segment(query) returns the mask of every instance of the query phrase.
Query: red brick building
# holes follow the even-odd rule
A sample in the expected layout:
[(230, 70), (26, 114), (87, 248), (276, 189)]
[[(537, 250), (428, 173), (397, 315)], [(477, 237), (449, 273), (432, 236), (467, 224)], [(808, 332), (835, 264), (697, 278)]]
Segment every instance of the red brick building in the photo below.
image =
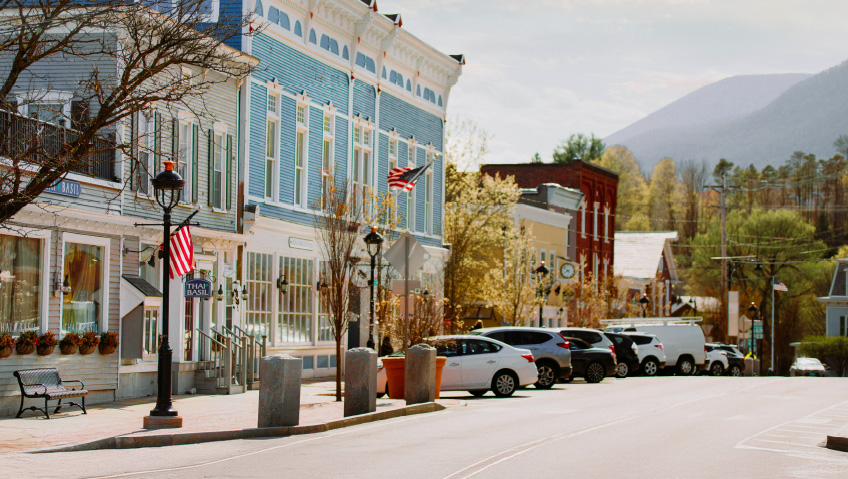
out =
[(586, 196), (578, 211), (573, 212), (573, 227), (576, 232), (576, 261), (584, 265), (584, 273), (592, 273), (594, 277), (602, 278), (613, 272), (615, 215), (616, 209), (618, 176), (615, 172), (581, 160), (577, 160), (566, 163), (489, 164), (481, 166), (481, 173), (493, 176), (498, 174), (502, 177), (513, 176), (520, 188), (534, 188), (541, 184), (552, 183), (579, 190)]

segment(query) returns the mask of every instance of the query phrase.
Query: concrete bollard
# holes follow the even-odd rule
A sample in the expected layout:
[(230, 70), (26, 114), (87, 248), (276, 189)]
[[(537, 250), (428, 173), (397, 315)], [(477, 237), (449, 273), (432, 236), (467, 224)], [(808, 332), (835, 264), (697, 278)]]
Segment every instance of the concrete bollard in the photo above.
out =
[(429, 402), (433, 402), (435, 398), (436, 349), (425, 344), (418, 344), (408, 349), (405, 358), (405, 397), (407, 405)]
[(748, 357), (744, 359), (745, 363), (745, 367), (744, 376), (759, 376), (760, 364), (760, 360)]
[(377, 362), (377, 353), (371, 348), (352, 348), (346, 352), (345, 358), (344, 397), (344, 417), (363, 414), (376, 411)]
[(258, 427), (298, 426), (299, 422), (300, 396), (302, 369), (302, 359), (283, 354), (263, 357), (260, 362), (260, 382), (258, 412)]

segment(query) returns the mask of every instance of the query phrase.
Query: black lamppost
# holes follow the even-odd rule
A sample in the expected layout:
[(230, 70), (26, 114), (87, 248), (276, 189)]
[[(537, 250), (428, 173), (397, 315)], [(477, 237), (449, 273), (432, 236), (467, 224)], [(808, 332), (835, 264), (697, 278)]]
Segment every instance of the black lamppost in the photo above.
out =
[(156, 405), (149, 416), (168, 417), (178, 416), (178, 412), (172, 408), (171, 386), (172, 352), (169, 342), (169, 317), (170, 247), (171, 211), (179, 202), (185, 182), (173, 168), (175, 163), (167, 159), (164, 163), (164, 170), (157, 175), (152, 181), (156, 201), (164, 211), (163, 224), (162, 276), (163, 280), (162, 343), (158, 352), (158, 370), (157, 377), (158, 393)]
[(373, 335), (374, 323), (374, 295), (376, 258), (380, 255), (383, 241), (383, 237), (377, 232), (377, 228), (372, 226), (371, 231), (365, 236), (364, 241), (367, 245), (367, 249), (371, 259), (370, 268), (371, 275), (369, 285), (370, 290), (369, 323), (369, 337), (367, 343), (368, 348), (375, 349), (375, 343)]
[(543, 328), (543, 306), (546, 301), (547, 296), (550, 292), (550, 286), (545, 287), (544, 281), (549, 273), (549, 269), (545, 267), (545, 262), (542, 260), (540, 266), (534, 271), (537, 276), (538, 288), (538, 295), (541, 300), (540, 302), (539, 317), (539, 326)]
[(647, 310), (649, 306), (650, 302), (649, 298), (648, 298), (647, 294), (643, 294), (642, 298), (639, 301), (643, 314), (643, 318), (647, 318)]
[(756, 318), (758, 313), (758, 308), (753, 301), (747, 310), (751, 315), (751, 326), (750, 331), (751, 341), (750, 352), (752, 359), (755, 357), (755, 347), (754, 326)]

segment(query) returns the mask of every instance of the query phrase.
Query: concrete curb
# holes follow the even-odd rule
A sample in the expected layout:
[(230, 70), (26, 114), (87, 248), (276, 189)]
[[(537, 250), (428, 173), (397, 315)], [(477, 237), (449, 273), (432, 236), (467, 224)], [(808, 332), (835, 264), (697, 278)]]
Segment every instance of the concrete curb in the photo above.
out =
[(382, 420), (443, 410), (448, 407), (434, 402), (428, 402), (385, 411), (381, 411), (354, 416), (319, 424), (287, 427), (253, 428), (237, 430), (163, 434), (143, 436), (114, 436), (84, 443), (24, 451), (28, 453), (43, 453), (87, 451), (105, 449), (122, 449), (195, 444), (199, 443), (240, 439), (279, 437), (317, 433)]
[(836, 436), (832, 436), (828, 435), (826, 440), (825, 447), (829, 449), (845, 452), (848, 452), (848, 437)]

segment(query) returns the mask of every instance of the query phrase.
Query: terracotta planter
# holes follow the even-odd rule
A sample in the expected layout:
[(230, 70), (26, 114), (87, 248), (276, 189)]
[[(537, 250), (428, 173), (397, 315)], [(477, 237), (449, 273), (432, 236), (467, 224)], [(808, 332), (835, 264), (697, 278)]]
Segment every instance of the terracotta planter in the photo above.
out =
[(61, 354), (66, 355), (76, 354), (77, 353), (79, 348), (78, 345), (74, 344), (66, 345), (61, 345), (60, 343), (60, 350)]
[(36, 349), (36, 345), (32, 344), (28, 345), (17, 345), (16, 343), (16, 350), (17, 354), (22, 355), (27, 355), (33, 353)]
[(389, 398), (394, 399), (404, 399), (405, 395), (405, 357), (382, 357), (383, 366), (386, 370), (387, 380), (387, 390)]
[[(405, 399), (405, 357), (385, 357), (381, 359), (386, 370), (388, 395), (392, 399)], [(436, 357), (435, 397), (440, 399), (440, 394), (442, 371), (447, 359), (446, 357)]]
[(13, 348), (11, 347), (6, 347), (4, 348), (0, 348), (0, 359), (5, 358), (11, 355)]
[(117, 347), (116, 345), (106, 345), (100, 344), (99, 346), (99, 350), (101, 354), (106, 355), (114, 353), (116, 351)]
[(54, 345), (46, 346), (38, 346), (37, 349), (38, 355), (43, 356), (47, 356), (52, 354), (55, 349), (55, 343)]
[(79, 353), (83, 355), (87, 355), (91, 354), (96, 350), (97, 346), (98, 345), (81, 345), (79, 348)]

